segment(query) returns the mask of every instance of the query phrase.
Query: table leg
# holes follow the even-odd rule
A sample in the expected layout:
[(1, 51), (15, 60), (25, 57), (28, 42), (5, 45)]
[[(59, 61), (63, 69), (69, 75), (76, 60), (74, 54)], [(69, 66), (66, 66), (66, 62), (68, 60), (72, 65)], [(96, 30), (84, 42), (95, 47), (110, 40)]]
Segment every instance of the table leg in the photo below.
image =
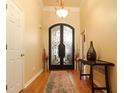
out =
[(92, 93), (94, 93), (94, 89), (93, 76), (93, 68), (91, 64), (90, 67), (90, 77), (91, 83)]
[(82, 68), (82, 64), (81, 62), (80, 74), (80, 80), (81, 80)]
[(110, 93), (109, 88), (109, 82), (108, 73), (108, 69), (106, 65), (105, 67), (105, 79), (107, 91), (107, 93)]
[(44, 72), (45, 70), (45, 63), (44, 61), (43, 66)]
[(76, 61), (76, 71), (77, 69), (77, 59)]
[(45, 62), (45, 72), (46, 70), (46, 60)]

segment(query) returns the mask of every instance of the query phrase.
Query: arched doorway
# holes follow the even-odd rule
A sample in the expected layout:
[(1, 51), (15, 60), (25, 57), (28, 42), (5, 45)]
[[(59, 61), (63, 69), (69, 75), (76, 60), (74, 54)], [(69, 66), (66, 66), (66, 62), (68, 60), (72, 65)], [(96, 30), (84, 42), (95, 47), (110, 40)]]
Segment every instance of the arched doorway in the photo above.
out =
[(56, 24), (50, 27), (49, 30), (49, 68), (52, 69), (74, 69), (74, 28), (71, 26), (67, 24), (59, 23), (60, 24)]

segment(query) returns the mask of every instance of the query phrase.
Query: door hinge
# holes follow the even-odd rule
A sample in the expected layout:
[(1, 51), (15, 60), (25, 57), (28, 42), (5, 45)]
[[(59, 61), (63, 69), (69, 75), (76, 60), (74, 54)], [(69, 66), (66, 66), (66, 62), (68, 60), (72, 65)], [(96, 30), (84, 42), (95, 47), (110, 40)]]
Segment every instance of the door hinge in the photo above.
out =
[(6, 84), (6, 89), (7, 91), (8, 87)]
[(8, 8), (8, 4), (6, 4), (6, 11)]
[(8, 47), (8, 46), (6, 43), (6, 51)]
[(21, 57), (26, 56), (23, 54), (21, 54)]

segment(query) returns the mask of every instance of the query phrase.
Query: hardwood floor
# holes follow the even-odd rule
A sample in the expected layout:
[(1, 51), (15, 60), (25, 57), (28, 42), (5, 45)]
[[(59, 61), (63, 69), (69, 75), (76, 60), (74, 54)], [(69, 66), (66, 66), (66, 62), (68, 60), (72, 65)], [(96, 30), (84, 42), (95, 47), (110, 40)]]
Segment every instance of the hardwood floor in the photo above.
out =
[[(46, 71), (46, 72), (41, 73), (39, 77), (31, 83), (28, 87), (24, 89), (21, 93), (43, 93), (45, 87), (47, 83), (48, 78), (50, 73), (50, 71)], [(88, 80), (83, 80), (83, 77), (81, 81), (79, 77), (79, 72), (77, 71), (71, 70), (67, 70), (68, 73), (72, 80), (74, 84), (75, 90), (76, 88), (76, 93), (91, 93), (91, 89), (90, 84)], [(94, 92), (97, 93), (103, 93), (99, 91), (100, 92)]]

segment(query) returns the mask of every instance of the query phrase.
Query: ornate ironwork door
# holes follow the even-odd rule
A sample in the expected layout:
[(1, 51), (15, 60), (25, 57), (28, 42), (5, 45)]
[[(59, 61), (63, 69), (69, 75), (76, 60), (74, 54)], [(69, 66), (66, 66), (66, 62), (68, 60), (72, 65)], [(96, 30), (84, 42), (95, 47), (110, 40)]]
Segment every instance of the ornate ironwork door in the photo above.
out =
[(74, 67), (74, 28), (71, 26), (67, 24), (56, 24), (52, 26), (49, 29), (49, 68), (52, 69), (73, 69)]

